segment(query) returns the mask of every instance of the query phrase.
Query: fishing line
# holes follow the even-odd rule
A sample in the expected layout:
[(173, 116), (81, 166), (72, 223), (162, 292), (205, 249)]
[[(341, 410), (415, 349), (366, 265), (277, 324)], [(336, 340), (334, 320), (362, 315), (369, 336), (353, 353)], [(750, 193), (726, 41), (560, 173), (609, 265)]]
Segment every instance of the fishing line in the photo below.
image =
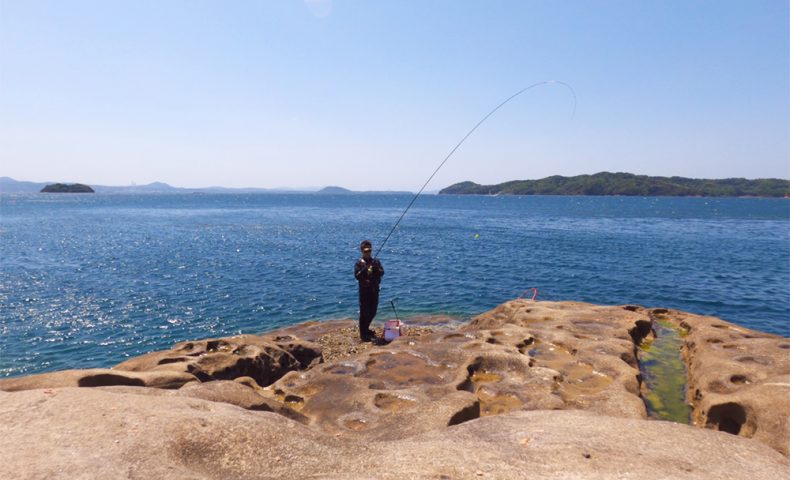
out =
[(540, 82), (530, 85), (515, 93), (502, 102), (482, 118), (452, 149), (427, 180), (414, 197), (393, 226), (386, 238), (378, 248), (373, 258), (377, 258), (385, 245), (403, 218), (429, 183), (443, 166), (456, 151), (475, 131), (480, 126), (491, 116), (502, 107), (514, 98), (531, 89), (539, 86), (553, 84), (564, 86), (570, 91), (573, 97), (573, 110), (571, 118), (575, 115), (577, 99), (575, 92), (569, 84), (556, 80), (549, 80)]

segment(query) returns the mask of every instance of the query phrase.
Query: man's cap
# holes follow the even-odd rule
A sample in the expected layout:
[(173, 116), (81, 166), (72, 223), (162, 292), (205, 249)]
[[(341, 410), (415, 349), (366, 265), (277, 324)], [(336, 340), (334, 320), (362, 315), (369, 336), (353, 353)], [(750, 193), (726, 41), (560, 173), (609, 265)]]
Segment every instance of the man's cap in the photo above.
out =
[(363, 251), (371, 251), (372, 249), (372, 244), (370, 240), (363, 240), (360, 245), (360, 249)]

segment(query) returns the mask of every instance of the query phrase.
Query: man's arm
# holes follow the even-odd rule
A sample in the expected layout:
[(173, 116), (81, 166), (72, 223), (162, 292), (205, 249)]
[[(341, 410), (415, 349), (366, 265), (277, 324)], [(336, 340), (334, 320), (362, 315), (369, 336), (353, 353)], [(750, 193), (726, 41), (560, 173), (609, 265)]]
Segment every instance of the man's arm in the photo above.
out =
[(378, 277), (383, 277), (384, 275), (384, 270), (382, 265), (380, 261), (376, 260), (376, 265), (377, 273)]
[(361, 259), (355, 263), (355, 277), (358, 281), (359, 280), (363, 279), (366, 275), (365, 274), (367, 267), (366, 262), (363, 260), (365, 259)]

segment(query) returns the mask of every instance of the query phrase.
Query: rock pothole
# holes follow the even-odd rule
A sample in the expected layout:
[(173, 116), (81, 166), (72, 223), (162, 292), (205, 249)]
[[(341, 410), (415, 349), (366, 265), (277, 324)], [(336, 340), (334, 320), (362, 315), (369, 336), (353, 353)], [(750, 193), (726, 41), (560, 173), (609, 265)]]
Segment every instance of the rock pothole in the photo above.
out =
[(359, 377), (380, 381), (389, 389), (399, 389), (417, 385), (443, 385), (449, 383), (452, 377), (452, 369), (446, 366), (430, 363), (424, 358), (408, 352), (384, 352), (371, 355), (364, 372), (360, 373)]
[(416, 407), (417, 403), (415, 399), (405, 395), (401, 395), (382, 393), (378, 393), (374, 398), (374, 405), (378, 408), (390, 412), (399, 412), (411, 409)]
[(706, 427), (714, 429), (735, 435), (746, 434), (750, 432), (742, 432), (747, 422), (747, 416), (745, 408), (741, 405), (737, 403), (726, 403), (712, 406), (708, 412), (707, 417)]

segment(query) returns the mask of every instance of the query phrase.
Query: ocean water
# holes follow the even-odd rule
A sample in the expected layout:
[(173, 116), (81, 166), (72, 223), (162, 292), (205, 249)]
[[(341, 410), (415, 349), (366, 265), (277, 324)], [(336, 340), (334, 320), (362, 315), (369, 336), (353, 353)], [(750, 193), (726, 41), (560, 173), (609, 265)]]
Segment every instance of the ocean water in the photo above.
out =
[[(353, 268), (360, 239), (370, 238), (376, 248), (412, 197), (404, 195), (230, 194), (127, 195), (0, 195), (0, 376), (13, 376), (70, 368), (108, 367), (125, 359), (188, 339), (261, 332), (302, 321), (356, 317), (357, 305)], [(541, 300), (578, 300), (606, 304), (633, 304), (668, 307), (717, 316), (745, 327), (790, 336), (790, 200), (780, 199), (593, 197), (421, 196), (379, 256), (385, 269), (378, 320), (394, 316), (388, 300), (395, 299), (400, 316), (442, 313), (468, 319), (536, 286)]]

